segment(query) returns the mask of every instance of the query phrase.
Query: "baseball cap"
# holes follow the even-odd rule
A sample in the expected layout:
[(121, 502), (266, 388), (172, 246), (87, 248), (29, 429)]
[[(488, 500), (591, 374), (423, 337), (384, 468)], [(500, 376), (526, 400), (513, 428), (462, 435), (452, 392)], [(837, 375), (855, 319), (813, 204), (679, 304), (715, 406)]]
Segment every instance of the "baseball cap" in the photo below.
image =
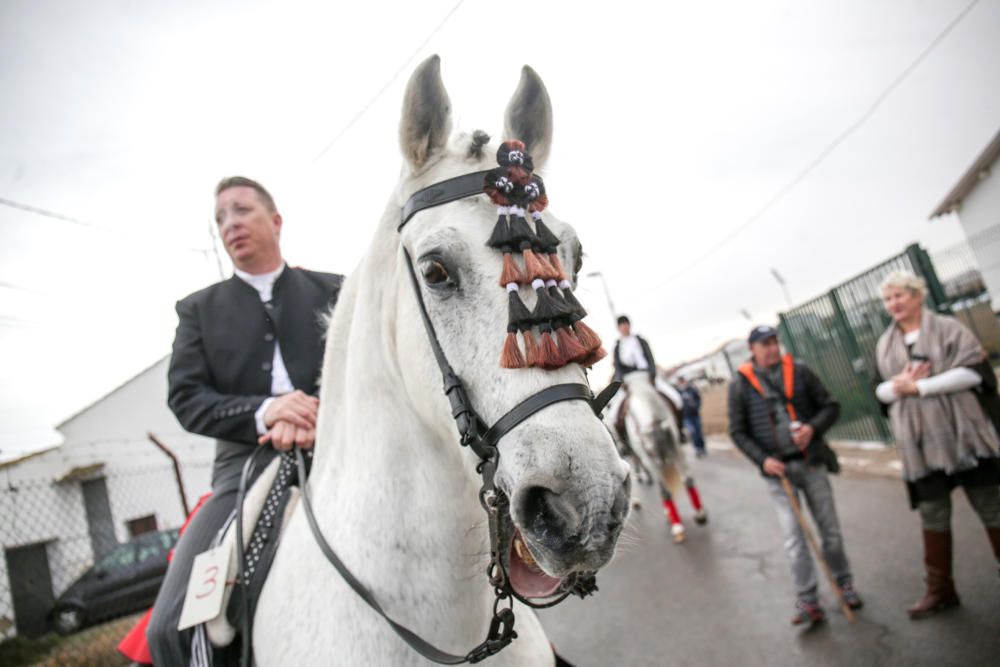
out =
[(774, 327), (767, 325), (759, 325), (752, 330), (749, 335), (748, 340), (750, 344), (766, 340), (773, 337), (777, 337), (778, 333)]

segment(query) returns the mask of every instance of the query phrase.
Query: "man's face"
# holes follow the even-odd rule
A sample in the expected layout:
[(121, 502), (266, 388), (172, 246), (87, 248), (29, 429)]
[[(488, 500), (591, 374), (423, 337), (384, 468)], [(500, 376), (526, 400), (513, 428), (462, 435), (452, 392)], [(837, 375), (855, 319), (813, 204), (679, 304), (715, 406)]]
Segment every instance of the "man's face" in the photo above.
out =
[(630, 324), (626, 322), (618, 324), (618, 330), (621, 337), (626, 337), (630, 335)]
[(777, 337), (773, 336), (769, 338), (750, 344), (750, 348), (755, 364), (760, 367), (771, 367), (779, 363), (781, 358), (780, 349)]
[(221, 239), (228, 254), (238, 268), (245, 269), (253, 267), (255, 263), (280, 258), (279, 238), (282, 221), (279, 213), (270, 211), (253, 188), (244, 186), (235, 186), (222, 191), (216, 198), (215, 217)]

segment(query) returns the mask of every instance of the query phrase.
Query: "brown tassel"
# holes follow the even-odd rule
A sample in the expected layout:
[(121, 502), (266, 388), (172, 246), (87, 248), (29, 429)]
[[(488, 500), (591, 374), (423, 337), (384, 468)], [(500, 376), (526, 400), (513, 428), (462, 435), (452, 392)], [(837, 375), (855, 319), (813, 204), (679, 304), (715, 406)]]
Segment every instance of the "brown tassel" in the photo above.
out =
[(588, 368), (591, 367), (607, 356), (607, 352), (600, 346), (597, 350), (589, 354), (587, 358), (580, 362), (581, 365)]
[(589, 355), (589, 351), (583, 346), (579, 340), (568, 327), (559, 327), (555, 331), (561, 356), (564, 363), (578, 362), (584, 359)]
[(549, 330), (544, 330), (541, 334), (541, 353), (537, 365), (543, 369), (550, 370), (560, 368), (564, 365), (560, 352)]
[(538, 256), (529, 248), (522, 251), (522, 255), (524, 259), (524, 271), (523, 275), (526, 283), (530, 283), (536, 279), (540, 278), (544, 279), (544, 269), (539, 260)]
[(536, 366), (539, 360), (540, 354), (532, 329), (528, 328), (521, 332), (524, 340), (525, 354), (525, 367), (531, 367)]
[(573, 327), (581, 344), (592, 354), (601, 348), (602, 342), (598, 334), (595, 332), (581, 320), (575, 323)]
[(526, 367), (526, 362), (521, 352), (517, 342), (516, 329), (507, 333), (503, 347), (500, 362), (501, 367), (507, 369), (517, 369)]
[(535, 256), (541, 266), (542, 272), (541, 278), (545, 280), (554, 280), (557, 275), (555, 268), (551, 264), (545, 254), (540, 253), (536, 253)]
[(513, 258), (511, 252), (504, 252), (503, 259), (502, 270), (500, 280), (500, 286), (503, 287), (511, 283), (515, 283), (520, 284), (525, 282), (525, 278)]
[(561, 282), (568, 279), (567, 278), (565, 271), (558, 254), (554, 253), (548, 255), (549, 263), (551, 264), (557, 275), (553, 279), (559, 282)]

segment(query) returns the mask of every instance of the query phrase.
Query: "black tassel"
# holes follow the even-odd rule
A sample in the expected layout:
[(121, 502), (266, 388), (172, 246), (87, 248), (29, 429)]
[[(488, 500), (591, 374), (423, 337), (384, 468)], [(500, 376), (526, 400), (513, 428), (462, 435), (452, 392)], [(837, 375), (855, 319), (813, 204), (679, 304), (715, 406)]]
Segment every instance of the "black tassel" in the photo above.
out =
[(534, 310), (531, 315), (531, 321), (537, 324), (545, 323), (564, 315), (556, 302), (552, 299), (544, 285), (536, 289), (537, 300)]
[(537, 238), (525, 219), (521, 214), (515, 213), (511, 215), (509, 228), (510, 232), (510, 245), (521, 250), (527, 249), (538, 244)]
[(570, 308), (573, 315), (573, 321), (579, 321), (587, 316), (587, 312), (576, 298), (571, 289), (567, 287), (562, 290), (563, 297), (566, 303)]
[(560, 244), (560, 240), (544, 223), (540, 217), (535, 218), (536, 233), (540, 246), (545, 249), (546, 254), (554, 254), (558, 245)]
[(499, 250), (505, 247), (509, 247), (513, 245), (509, 224), (505, 213), (498, 213), (498, 218), (490, 237), (486, 245), (491, 248)]
[(573, 307), (569, 305), (563, 296), (562, 290), (561, 290), (555, 285), (551, 285), (546, 289), (552, 299), (557, 305), (561, 317), (567, 317), (575, 312)]
[(532, 321), (532, 314), (528, 309), (521, 299), (517, 290), (511, 290), (507, 292), (509, 297), (508, 308), (508, 326), (513, 326)]

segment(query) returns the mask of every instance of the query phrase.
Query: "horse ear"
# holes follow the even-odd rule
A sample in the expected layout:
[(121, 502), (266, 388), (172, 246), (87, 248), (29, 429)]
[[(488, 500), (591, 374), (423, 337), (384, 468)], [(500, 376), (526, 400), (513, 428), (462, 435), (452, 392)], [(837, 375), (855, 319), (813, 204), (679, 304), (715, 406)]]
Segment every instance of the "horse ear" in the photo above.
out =
[(546, 89), (539, 75), (529, 66), (525, 65), (522, 69), (520, 81), (506, 109), (503, 140), (518, 139), (525, 143), (526, 150), (532, 157), (535, 169), (540, 171), (547, 159), (551, 145), (553, 127), (551, 102)]
[(399, 132), (401, 151), (414, 173), (426, 165), (432, 155), (446, 144), (451, 132), (451, 114), (450, 101), (440, 75), (440, 57), (434, 54), (418, 66), (409, 80), (404, 98)]

